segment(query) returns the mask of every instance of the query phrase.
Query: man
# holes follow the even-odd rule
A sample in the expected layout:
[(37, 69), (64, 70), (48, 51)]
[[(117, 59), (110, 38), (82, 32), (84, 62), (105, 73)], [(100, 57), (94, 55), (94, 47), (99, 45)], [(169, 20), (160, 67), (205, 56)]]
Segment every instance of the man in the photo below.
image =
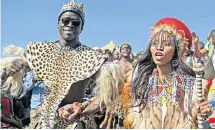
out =
[(123, 68), (124, 69), (126, 69), (126, 67), (132, 65), (133, 61), (133, 59), (131, 57), (131, 53), (132, 49), (130, 45), (127, 43), (122, 43), (122, 44), (119, 49), (121, 57), (120, 58), (119, 62), (120, 64)]
[[(185, 51), (183, 56), (185, 57), (182, 57), (182, 58), (186, 64), (188, 66), (192, 68), (193, 68), (193, 64), (196, 62), (202, 62), (204, 65), (205, 60), (205, 56), (200, 58), (196, 58), (194, 54), (194, 49), (193, 51), (192, 47), (189, 47), (187, 51)], [(203, 49), (204, 47), (204, 43), (200, 41), (199, 40), (198, 46), (199, 44), (199, 49)]]
[(122, 68), (125, 73), (126, 79), (122, 89), (122, 105), (124, 116), (127, 115), (127, 111), (130, 103), (131, 95), (131, 90), (130, 86), (132, 73), (133, 67), (133, 61), (135, 60), (131, 59), (131, 52), (132, 50), (131, 46), (127, 43), (122, 43), (122, 44), (119, 49), (121, 57), (119, 61), (118, 62)]
[[(79, 36), (83, 28), (85, 20), (85, 15), (83, 9), (83, 4), (77, 5), (75, 4), (74, 0), (71, 0), (68, 4), (63, 6), (58, 18), (58, 27), (60, 36), (60, 40), (58, 44), (54, 42), (48, 42), (32, 43), (28, 45), (27, 50), (27, 58), (28, 64), (33, 71), (36, 76), (45, 82), (47, 86), (50, 90), (49, 94), (45, 100), (41, 112), (41, 116), (36, 119), (31, 121), (31, 128), (36, 128), (40, 123), (42, 128), (59, 128), (63, 129), (68, 128), (84, 128), (83, 123), (79, 121), (80, 114), (80, 109), (77, 110), (77, 102), (81, 102), (81, 101), (84, 96), (85, 91), (89, 81), (94, 75), (98, 70), (107, 58), (106, 56), (86, 46), (81, 44), (79, 40)], [(22, 69), (24, 62), (14, 61), (11, 67), (9, 67), (8, 72), (9, 73), (18, 71)]]

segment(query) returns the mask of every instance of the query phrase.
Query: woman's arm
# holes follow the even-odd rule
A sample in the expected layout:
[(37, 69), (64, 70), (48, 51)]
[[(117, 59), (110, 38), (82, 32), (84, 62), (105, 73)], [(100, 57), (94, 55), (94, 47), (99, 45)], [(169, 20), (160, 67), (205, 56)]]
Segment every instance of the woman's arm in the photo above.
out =
[(96, 113), (97, 112), (100, 110), (100, 102), (98, 98), (94, 97), (89, 101), (85, 101), (87, 102), (82, 103), (82, 105), (84, 108), (82, 112), (80, 113), (84, 116), (85, 116)]
[(1, 115), (1, 123), (7, 123), (18, 128), (18, 129), (22, 129), (22, 127), (21, 123), (17, 122), (16, 120), (12, 120), (8, 118), (2, 114)]

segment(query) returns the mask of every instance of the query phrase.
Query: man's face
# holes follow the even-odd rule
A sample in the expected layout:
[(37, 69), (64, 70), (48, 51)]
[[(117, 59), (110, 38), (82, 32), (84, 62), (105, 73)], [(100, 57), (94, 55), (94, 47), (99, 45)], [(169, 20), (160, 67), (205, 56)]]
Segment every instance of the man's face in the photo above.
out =
[(210, 35), (212, 43), (215, 43), (215, 30), (212, 30)]
[(70, 41), (76, 38), (80, 35), (82, 28), (82, 21), (79, 15), (73, 12), (65, 12), (61, 15), (60, 20), (58, 25), (59, 27), (59, 32), (62, 38), (67, 41)]
[(130, 46), (126, 45), (124, 45), (119, 49), (121, 49), (120, 52), (122, 57), (126, 57), (130, 56), (131, 52), (131, 50)]

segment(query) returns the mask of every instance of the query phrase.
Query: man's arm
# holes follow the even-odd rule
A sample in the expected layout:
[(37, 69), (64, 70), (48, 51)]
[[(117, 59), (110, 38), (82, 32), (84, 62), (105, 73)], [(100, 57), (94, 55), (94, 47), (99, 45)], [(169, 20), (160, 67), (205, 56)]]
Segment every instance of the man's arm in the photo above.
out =
[(205, 45), (205, 47), (204, 48), (200, 50), (199, 47), (199, 37), (194, 33), (192, 33), (192, 40), (194, 44), (194, 51), (195, 49), (194, 54), (196, 58), (199, 58), (206, 55), (208, 52), (208, 48), (209, 44), (208, 46), (209, 43)]
[(205, 48), (204, 48), (200, 50), (199, 50), (198, 46), (195, 45), (195, 50), (194, 55), (198, 58), (205, 56), (208, 52), (209, 51)]

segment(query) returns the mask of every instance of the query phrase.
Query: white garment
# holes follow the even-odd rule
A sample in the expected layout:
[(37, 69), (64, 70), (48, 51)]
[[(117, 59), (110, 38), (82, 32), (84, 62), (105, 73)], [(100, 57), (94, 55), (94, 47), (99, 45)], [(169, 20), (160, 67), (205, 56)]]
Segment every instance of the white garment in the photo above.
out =
[(113, 63), (117, 63), (119, 61), (117, 60), (113, 60)]
[[(212, 57), (211, 57), (214, 70), (215, 70), (215, 51), (213, 51)], [(205, 47), (209, 52), (210, 47), (209, 49), (211, 43), (209, 41), (205, 46)]]

